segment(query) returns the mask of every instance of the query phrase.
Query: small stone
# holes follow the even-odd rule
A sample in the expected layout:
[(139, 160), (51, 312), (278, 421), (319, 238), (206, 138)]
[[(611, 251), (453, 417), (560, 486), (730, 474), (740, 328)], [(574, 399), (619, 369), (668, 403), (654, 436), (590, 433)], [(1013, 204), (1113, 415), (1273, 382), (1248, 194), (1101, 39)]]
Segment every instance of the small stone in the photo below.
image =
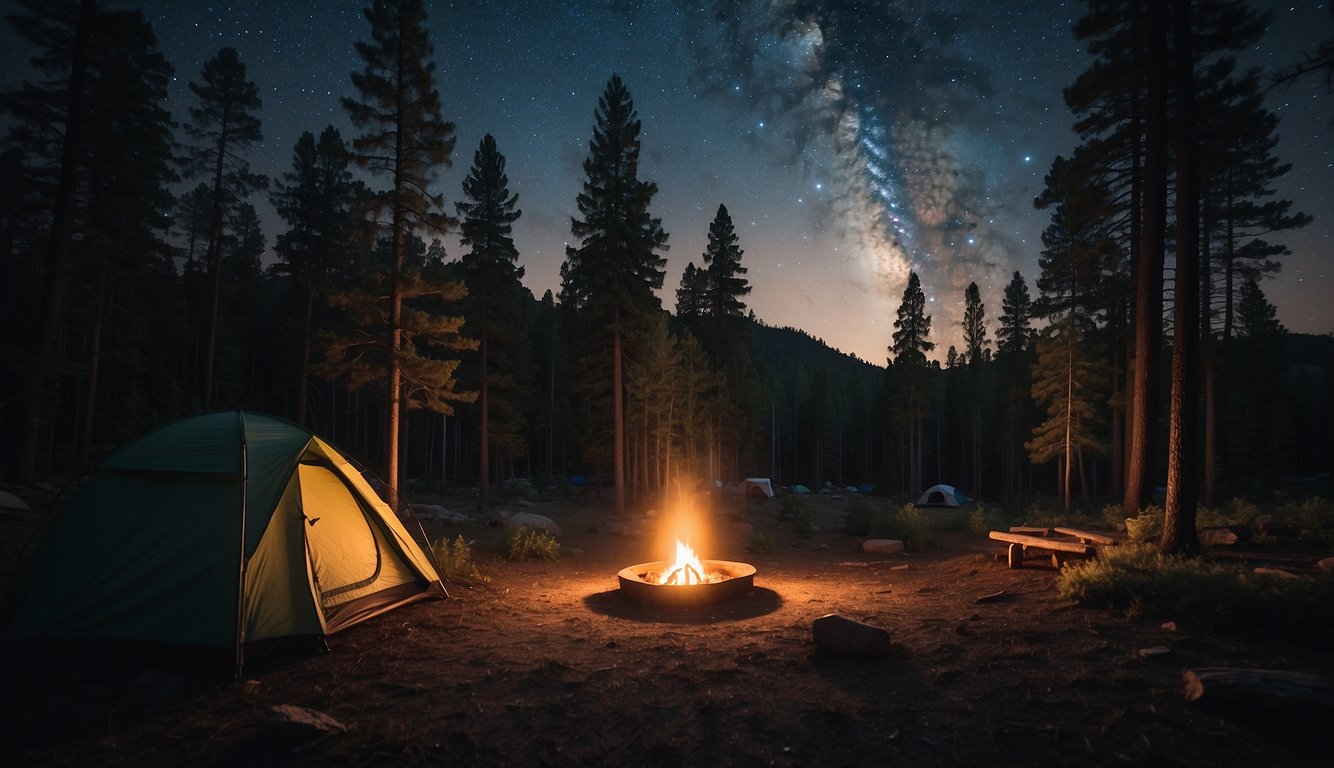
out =
[(531, 501), (524, 499), (520, 499), (513, 502), (518, 506), (524, 508), (529, 508), (533, 506), (533, 504)]
[(904, 542), (899, 540), (881, 539), (868, 539), (863, 544), (862, 548), (864, 552), (882, 554), (892, 554), (904, 551)]
[(1161, 624), (1161, 628), (1169, 632), (1176, 632), (1178, 628), (1176, 622), (1172, 621), (1168, 621)]
[(1165, 646), (1154, 646), (1150, 647), (1142, 648), (1137, 651), (1137, 657), (1146, 660), (1150, 660), (1167, 656), (1173, 653), (1171, 649)]
[(836, 614), (828, 614), (813, 620), (813, 638), (817, 647), (840, 653), (870, 656), (883, 656), (891, 651), (890, 634), (884, 629), (852, 620)]
[(1323, 572), (1328, 575), (1334, 575), (1334, 557), (1327, 557), (1317, 562), (1317, 567)]

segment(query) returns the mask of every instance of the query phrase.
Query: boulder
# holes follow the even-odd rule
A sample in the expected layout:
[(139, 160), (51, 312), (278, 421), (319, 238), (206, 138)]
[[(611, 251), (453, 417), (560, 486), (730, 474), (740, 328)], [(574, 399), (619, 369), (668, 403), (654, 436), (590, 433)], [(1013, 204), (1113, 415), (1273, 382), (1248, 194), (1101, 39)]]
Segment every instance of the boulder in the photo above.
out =
[(888, 554), (898, 553), (904, 551), (904, 542), (899, 540), (883, 539), (869, 539), (863, 542), (862, 548), (865, 553)]
[(891, 651), (890, 635), (886, 630), (835, 614), (828, 614), (813, 620), (813, 639), (818, 648), (840, 653), (870, 656), (883, 656)]
[(559, 525), (549, 518), (543, 515), (527, 512), (519, 512), (504, 516), (506, 525), (517, 528), (527, 528), (531, 530), (537, 530), (546, 532), (554, 536), (562, 536), (563, 532)]

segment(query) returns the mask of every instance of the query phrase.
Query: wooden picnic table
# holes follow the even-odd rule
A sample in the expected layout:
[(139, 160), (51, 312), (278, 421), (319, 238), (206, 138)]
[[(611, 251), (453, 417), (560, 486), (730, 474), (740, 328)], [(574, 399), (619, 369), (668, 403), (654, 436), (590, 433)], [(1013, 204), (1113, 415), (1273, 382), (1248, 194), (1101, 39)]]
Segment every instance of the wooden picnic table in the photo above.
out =
[[(1031, 549), (1050, 554), (1053, 567), (1059, 567), (1068, 556), (1096, 557), (1098, 545), (1113, 545), (1117, 543), (1113, 538), (1104, 535), (1065, 527), (1047, 528), (1016, 526), (1007, 531), (992, 531), (988, 534), (991, 539), (1009, 543), (1008, 564), (1011, 569), (1021, 568), (1027, 551)], [(1071, 537), (1067, 538), (1056, 538), (1055, 534)]]

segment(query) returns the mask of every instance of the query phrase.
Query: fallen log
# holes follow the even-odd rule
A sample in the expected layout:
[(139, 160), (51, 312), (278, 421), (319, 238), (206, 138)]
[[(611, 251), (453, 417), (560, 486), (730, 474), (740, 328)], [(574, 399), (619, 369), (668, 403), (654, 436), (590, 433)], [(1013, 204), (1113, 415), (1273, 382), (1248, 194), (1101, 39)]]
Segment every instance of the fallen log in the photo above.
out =
[(1183, 671), (1184, 692), (1186, 701), (1246, 711), (1264, 709), (1312, 715), (1313, 710), (1334, 711), (1334, 682), (1319, 676), (1303, 672), (1260, 669), (1206, 668)]

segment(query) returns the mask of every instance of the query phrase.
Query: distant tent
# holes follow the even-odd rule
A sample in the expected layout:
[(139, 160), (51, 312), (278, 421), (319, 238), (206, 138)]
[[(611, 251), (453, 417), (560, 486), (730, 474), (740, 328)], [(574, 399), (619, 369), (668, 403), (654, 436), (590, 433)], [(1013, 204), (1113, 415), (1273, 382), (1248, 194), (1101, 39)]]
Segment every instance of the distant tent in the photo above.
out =
[(24, 573), (6, 635), (17, 638), (61, 638), (148, 641), (234, 650), (239, 663), (245, 643), (286, 636), (331, 634), (406, 603), (446, 594), (435, 568), (389, 508), (338, 451), (300, 426), (271, 416), (237, 411), (214, 411), (179, 419), (139, 438), (105, 460), (54, 520)]
[(742, 488), (743, 494), (749, 497), (764, 498), (771, 498), (775, 495), (770, 478), (747, 478), (743, 481)]
[(961, 491), (950, 485), (939, 484), (931, 487), (924, 492), (917, 502), (917, 507), (958, 507), (968, 502), (967, 496)]

